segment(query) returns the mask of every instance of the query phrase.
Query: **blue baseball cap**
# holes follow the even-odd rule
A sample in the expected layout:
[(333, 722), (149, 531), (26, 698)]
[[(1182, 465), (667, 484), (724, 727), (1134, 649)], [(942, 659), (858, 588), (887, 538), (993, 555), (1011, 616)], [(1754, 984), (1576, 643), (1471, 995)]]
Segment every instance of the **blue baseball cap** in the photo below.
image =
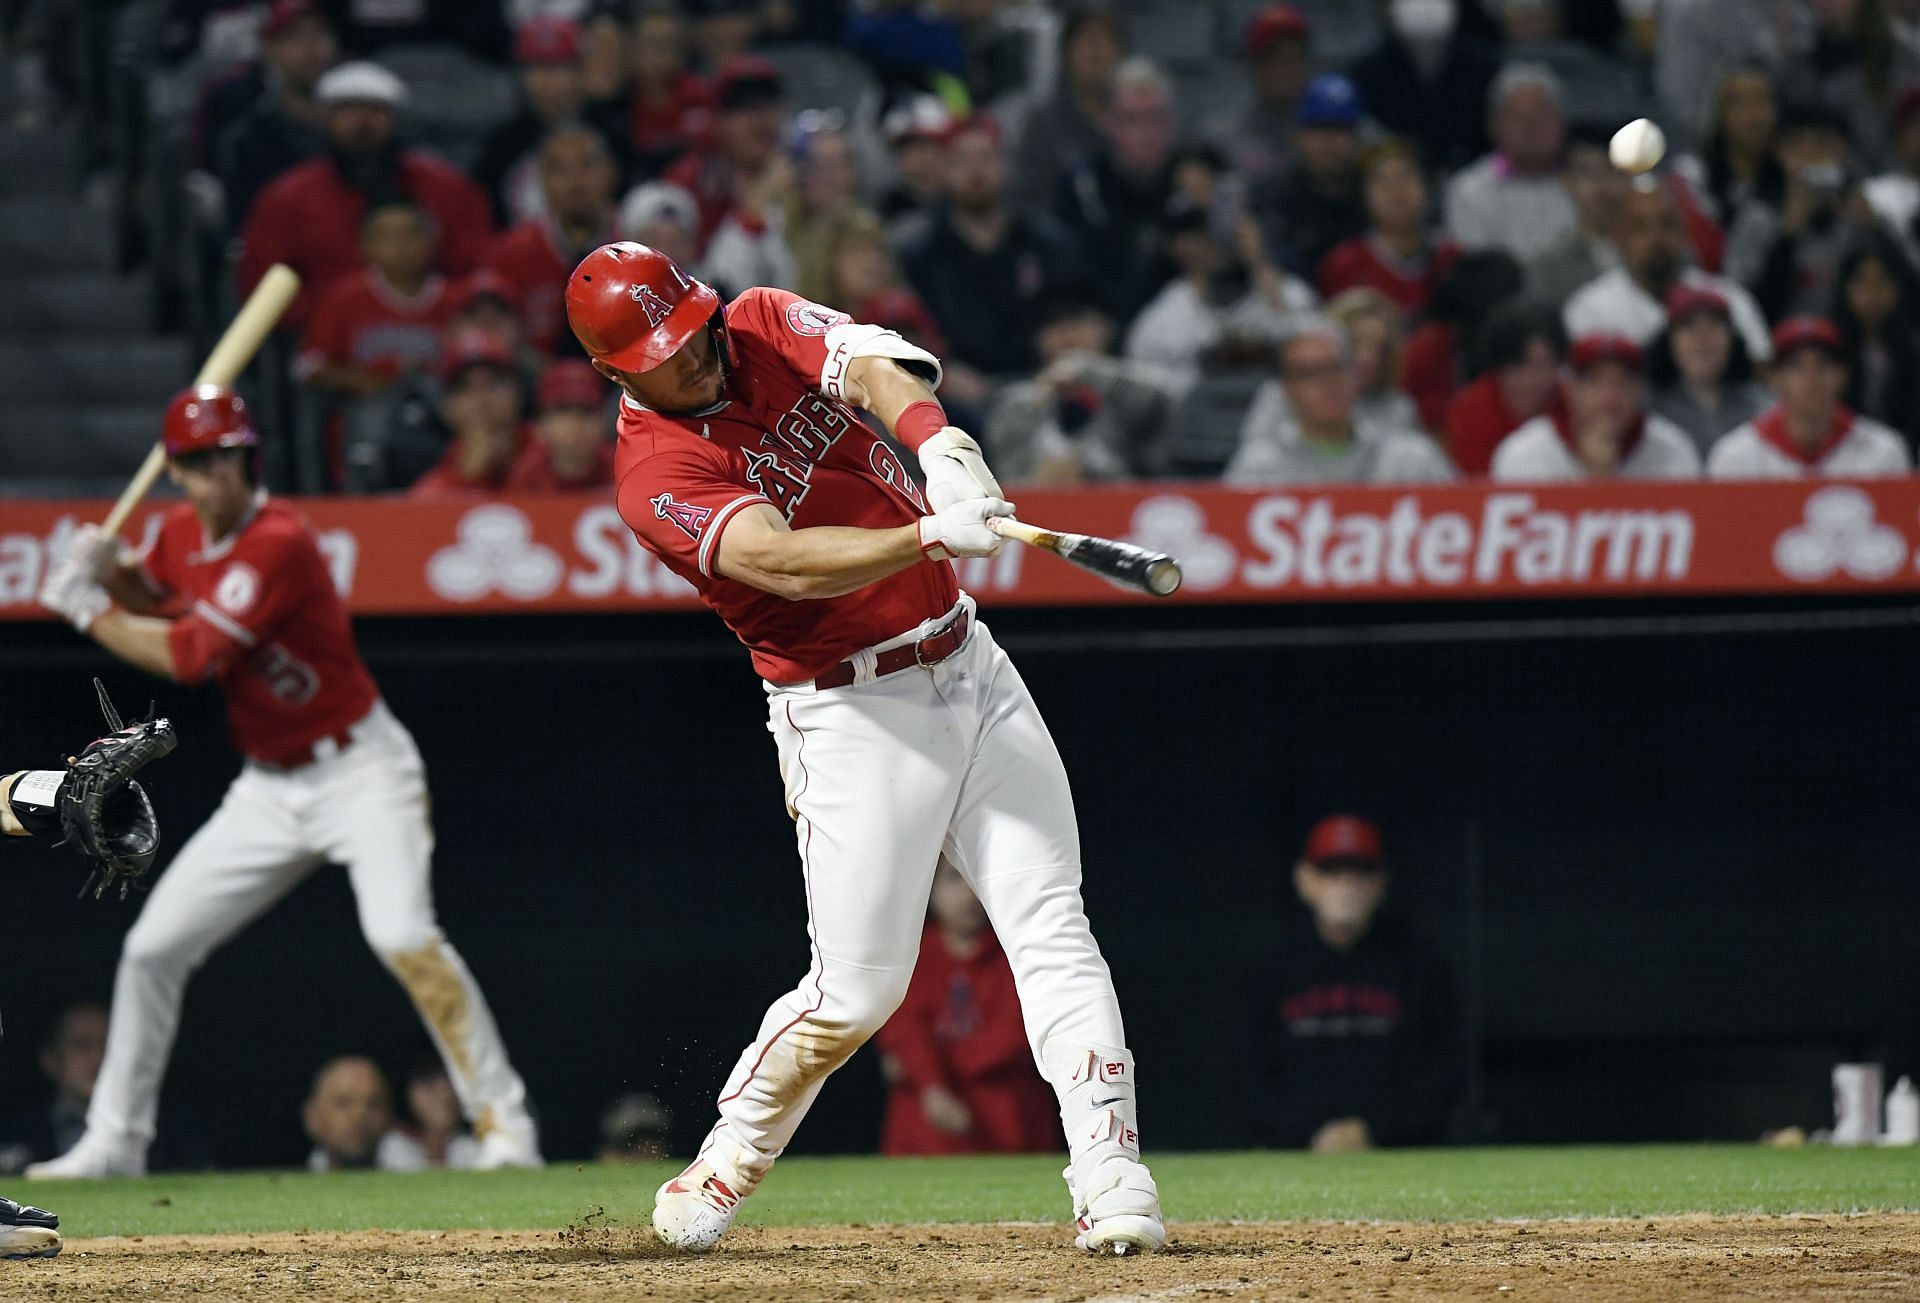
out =
[(1296, 122), (1300, 126), (1354, 128), (1360, 125), (1365, 112), (1359, 91), (1352, 81), (1344, 75), (1329, 73), (1316, 76), (1307, 85), (1296, 108)]

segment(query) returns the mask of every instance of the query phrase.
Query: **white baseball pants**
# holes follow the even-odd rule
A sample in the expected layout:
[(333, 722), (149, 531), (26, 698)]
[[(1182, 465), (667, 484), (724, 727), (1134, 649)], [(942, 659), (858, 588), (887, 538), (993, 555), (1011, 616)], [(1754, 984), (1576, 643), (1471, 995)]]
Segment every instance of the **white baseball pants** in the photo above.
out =
[(1124, 1047), (1122, 1021), (1110, 973), (1089, 928), (1081, 897), (1080, 846), (1067, 776), (1051, 738), (1016, 668), (977, 620), (967, 644), (951, 659), (873, 679), (867, 652), (856, 684), (834, 689), (769, 686), (770, 719), (802, 864), (812, 946), (811, 970), (796, 988), (774, 1003), (721, 1091), (718, 1122), (704, 1149), (751, 1188), (786, 1147), (827, 1076), (886, 1022), (903, 998), (917, 960), (935, 865), (942, 852), (976, 891), (1010, 960), (1035, 1061), (1058, 1091), (1068, 1091), (1089, 1047)]
[(299, 768), (279, 771), (248, 763), (220, 805), (159, 878), (126, 939), (116, 976), (108, 1042), (88, 1117), (88, 1136), (141, 1147), (152, 1140), (160, 1084), (174, 1043), (187, 981), (208, 956), (326, 861), (346, 866), (362, 930), (375, 952), (407, 989), (442, 1056), (466, 1113), (478, 1128), (524, 1115), (525, 1095), (479, 987), (436, 923), (430, 883), (433, 838), (424, 765), (411, 735), (382, 702), (352, 730), (353, 744)]

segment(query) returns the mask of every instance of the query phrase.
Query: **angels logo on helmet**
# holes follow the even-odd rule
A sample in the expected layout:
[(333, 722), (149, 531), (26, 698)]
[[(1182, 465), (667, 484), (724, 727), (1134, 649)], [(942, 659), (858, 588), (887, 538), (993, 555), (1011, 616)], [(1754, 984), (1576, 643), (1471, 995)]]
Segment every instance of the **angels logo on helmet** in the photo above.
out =
[(630, 290), (631, 299), (646, 313), (650, 326), (657, 328), (671, 312), (671, 308), (650, 285), (642, 282), (633, 285)]

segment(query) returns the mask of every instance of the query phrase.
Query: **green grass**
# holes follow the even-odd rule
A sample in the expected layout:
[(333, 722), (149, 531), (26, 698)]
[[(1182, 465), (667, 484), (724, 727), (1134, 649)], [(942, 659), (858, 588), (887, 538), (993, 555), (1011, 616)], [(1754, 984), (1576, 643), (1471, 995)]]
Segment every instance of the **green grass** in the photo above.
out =
[[(1920, 1151), (1804, 1149), (1704, 1146), (1479, 1149), (1376, 1153), (1323, 1157), (1292, 1153), (1219, 1153), (1150, 1155), (1169, 1217), (1180, 1220), (1356, 1219), (1445, 1221), (1466, 1219), (1661, 1215), (1688, 1212), (1753, 1213), (1883, 1211), (1920, 1209)], [(249, 1173), (3, 1187), (56, 1210), (74, 1235), (154, 1235), (222, 1232), (357, 1229), (557, 1228), (597, 1211), (613, 1222), (640, 1222), (649, 1215), (653, 1188), (672, 1171), (665, 1165), (613, 1167), (559, 1165), (540, 1172), (385, 1174)], [(785, 1161), (743, 1210), (743, 1221), (765, 1224), (882, 1223), (1067, 1219), (1059, 1158), (1042, 1157), (929, 1159), (797, 1158)]]

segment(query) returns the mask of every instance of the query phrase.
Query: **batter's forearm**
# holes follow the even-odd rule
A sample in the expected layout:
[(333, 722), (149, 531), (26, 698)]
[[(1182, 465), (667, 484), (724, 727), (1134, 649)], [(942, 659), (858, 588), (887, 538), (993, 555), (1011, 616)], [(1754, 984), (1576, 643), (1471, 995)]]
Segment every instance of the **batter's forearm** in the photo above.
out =
[(849, 397), (880, 420), (890, 433), (894, 433), (897, 420), (904, 411), (915, 403), (934, 400), (934, 391), (925, 381), (890, 358), (875, 356), (856, 358), (850, 369)]
[(878, 530), (836, 526), (821, 526), (792, 531), (757, 530), (752, 523), (742, 519), (729, 528), (719, 545), (718, 572), (726, 577), (792, 600), (816, 600), (846, 595), (924, 561), (917, 525)]
[(94, 620), (88, 630), (89, 635), (103, 647), (128, 663), (161, 677), (178, 681), (179, 677), (168, 634), (172, 623), (166, 619), (118, 610), (109, 610)]
[(128, 611), (137, 615), (149, 615), (157, 608), (158, 600), (137, 565), (121, 564), (102, 579), (101, 585), (113, 600)]

